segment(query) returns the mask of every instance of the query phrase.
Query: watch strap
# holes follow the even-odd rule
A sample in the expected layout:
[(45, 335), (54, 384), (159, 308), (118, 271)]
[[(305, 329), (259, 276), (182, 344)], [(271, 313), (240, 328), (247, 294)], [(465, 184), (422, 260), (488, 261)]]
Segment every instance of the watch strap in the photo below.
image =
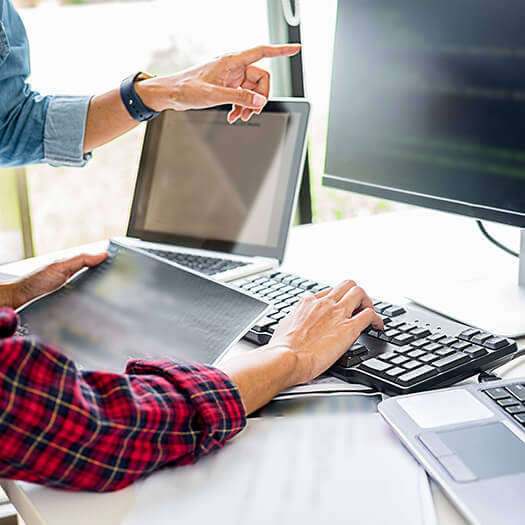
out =
[(143, 75), (142, 71), (131, 75), (122, 81), (120, 87), (120, 95), (123, 103), (131, 117), (138, 122), (146, 121), (150, 120), (159, 115), (159, 112), (157, 112), (145, 105), (140, 97), (136, 92), (134, 85), (136, 80)]

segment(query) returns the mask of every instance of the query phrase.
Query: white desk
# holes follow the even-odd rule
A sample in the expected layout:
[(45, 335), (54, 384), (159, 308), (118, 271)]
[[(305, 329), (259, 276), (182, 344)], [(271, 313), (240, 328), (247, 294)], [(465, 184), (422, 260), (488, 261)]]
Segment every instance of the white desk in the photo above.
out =
[[(417, 210), (293, 228), (283, 269), (329, 283), (352, 277), (372, 295), (397, 302), (407, 302), (402, 298), (408, 287), (428, 279), (460, 279), (484, 274), (488, 269), (501, 268), (501, 272), (515, 272), (517, 281), (517, 262), (490, 244), (478, 233), (474, 221), (435, 212)], [(28, 525), (79, 523), (74, 519), (80, 515), (99, 516), (97, 523), (118, 523), (135, 496), (133, 489), (103, 495), (69, 494), (19, 482), (5, 481), (3, 485), (18, 510)], [(78, 248), (52, 255), (0, 267), (2, 273), (22, 275), (55, 259), (69, 256), (82, 251)], [(433, 493), (439, 523), (450, 525), (466, 523), (438, 488), (434, 486)], [(498, 374), (507, 377), (525, 376), (525, 357), (499, 369)], [(517, 239), (517, 231), (498, 227), (498, 236), (511, 243)], [(97, 251), (104, 247), (104, 242), (90, 245), (86, 249)], [(249, 344), (240, 342), (236, 350), (249, 349)], [(523, 339), (519, 346), (525, 346)]]

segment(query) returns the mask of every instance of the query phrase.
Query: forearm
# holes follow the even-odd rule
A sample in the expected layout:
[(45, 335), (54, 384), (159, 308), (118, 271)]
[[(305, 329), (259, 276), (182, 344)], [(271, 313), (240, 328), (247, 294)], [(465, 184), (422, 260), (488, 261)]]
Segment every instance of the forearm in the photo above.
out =
[(11, 338), (17, 327), (17, 316), (9, 309), (0, 309), (0, 409), (3, 419), (0, 423), (1, 440), (0, 445), (0, 477), (24, 480), (66, 489), (101, 491), (116, 490), (163, 466), (187, 464), (220, 447), (245, 426), (245, 413), (236, 387), (224, 373), (211, 367), (181, 363), (132, 361), (124, 374), (79, 371), (66, 356), (35, 338)]
[(132, 119), (122, 102), (118, 88), (112, 91), (93, 97), (88, 110), (84, 140), (84, 153), (90, 152), (94, 149), (105, 144), (118, 137), (137, 126), (139, 123)]
[(247, 414), (251, 413), (263, 406), (284, 389), (297, 383), (297, 355), (285, 347), (276, 347), (266, 346), (259, 349), (240, 354), (217, 365), (220, 369), (228, 375), (238, 388)]
[[(88, 153), (94, 149), (105, 144), (129, 131), (137, 126), (138, 122), (132, 118), (122, 102), (119, 89), (118, 88), (103, 94), (99, 95), (92, 98), (88, 111), (84, 141), (84, 153)], [(134, 83), (138, 95), (147, 106), (156, 111), (161, 111), (167, 108), (169, 98), (167, 89), (162, 78), (155, 78)]]

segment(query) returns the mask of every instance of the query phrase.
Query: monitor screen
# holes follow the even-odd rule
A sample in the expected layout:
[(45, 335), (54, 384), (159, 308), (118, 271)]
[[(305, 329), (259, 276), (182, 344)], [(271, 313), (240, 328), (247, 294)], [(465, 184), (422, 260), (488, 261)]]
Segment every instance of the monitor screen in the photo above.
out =
[(363, 193), (525, 227), (525, 33), (523, 26), (525, 3), (521, 0), (447, 0), (340, 0), (338, 6), (324, 184)]
[(149, 126), (146, 139), (133, 208), (131, 227), (128, 234), (151, 240), (170, 242), (185, 246), (209, 248), (246, 255), (277, 256), (289, 226), (297, 185), (302, 169), (302, 155), (304, 148), (306, 125), (305, 102), (298, 101), (285, 104), (271, 103), (260, 115), (252, 117), (248, 122), (239, 121), (231, 126), (226, 120), (227, 108), (182, 112), (166, 112)]

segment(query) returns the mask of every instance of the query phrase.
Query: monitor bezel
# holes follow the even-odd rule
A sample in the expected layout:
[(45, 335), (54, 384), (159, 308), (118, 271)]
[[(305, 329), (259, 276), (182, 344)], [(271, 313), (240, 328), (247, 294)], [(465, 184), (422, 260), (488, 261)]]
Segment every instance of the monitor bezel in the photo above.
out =
[[(299, 113), (299, 120), (298, 135), (295, 145), (290, 172), (287, 174), (288, 180), (286, 191), (285, 205), (281, 222), (277, 246), (267, 246), (234, 242), (208, 238), (202, 238), (141, 229), (136, 226), (140, 194), (148, 189), (154, 169), (156, 160), (156, 147), (165, 113), (148, 123), (144, 138), (140, 161), (135, 186), (127, 232), (127, 236), (137, 238), (146, 241), (180, 246), (182, 247), (208, 250), (237, 255), (269, 257), (283, 261), (289, 230), (293, 219), (303, 172), (306, 150), (308, 121), (310, 110), (310, 103), (304, 98), (271, 98), (264, 108), (262, 112), (293, 113)], [(210, 108), (191, 111), (223, 111), (225, 119), (231, 109), (231, 105), (223, 105)]]
[(435, 196), (367, 183), (349, 178), (328, 174), (324, 174), (322, 181), (323, 186), (330, 187), (342, 190), (403, 203), (461, 215), (475, 219), (492, 221), (525, 229), (525, 213), (516, 212), (502, 209)]

